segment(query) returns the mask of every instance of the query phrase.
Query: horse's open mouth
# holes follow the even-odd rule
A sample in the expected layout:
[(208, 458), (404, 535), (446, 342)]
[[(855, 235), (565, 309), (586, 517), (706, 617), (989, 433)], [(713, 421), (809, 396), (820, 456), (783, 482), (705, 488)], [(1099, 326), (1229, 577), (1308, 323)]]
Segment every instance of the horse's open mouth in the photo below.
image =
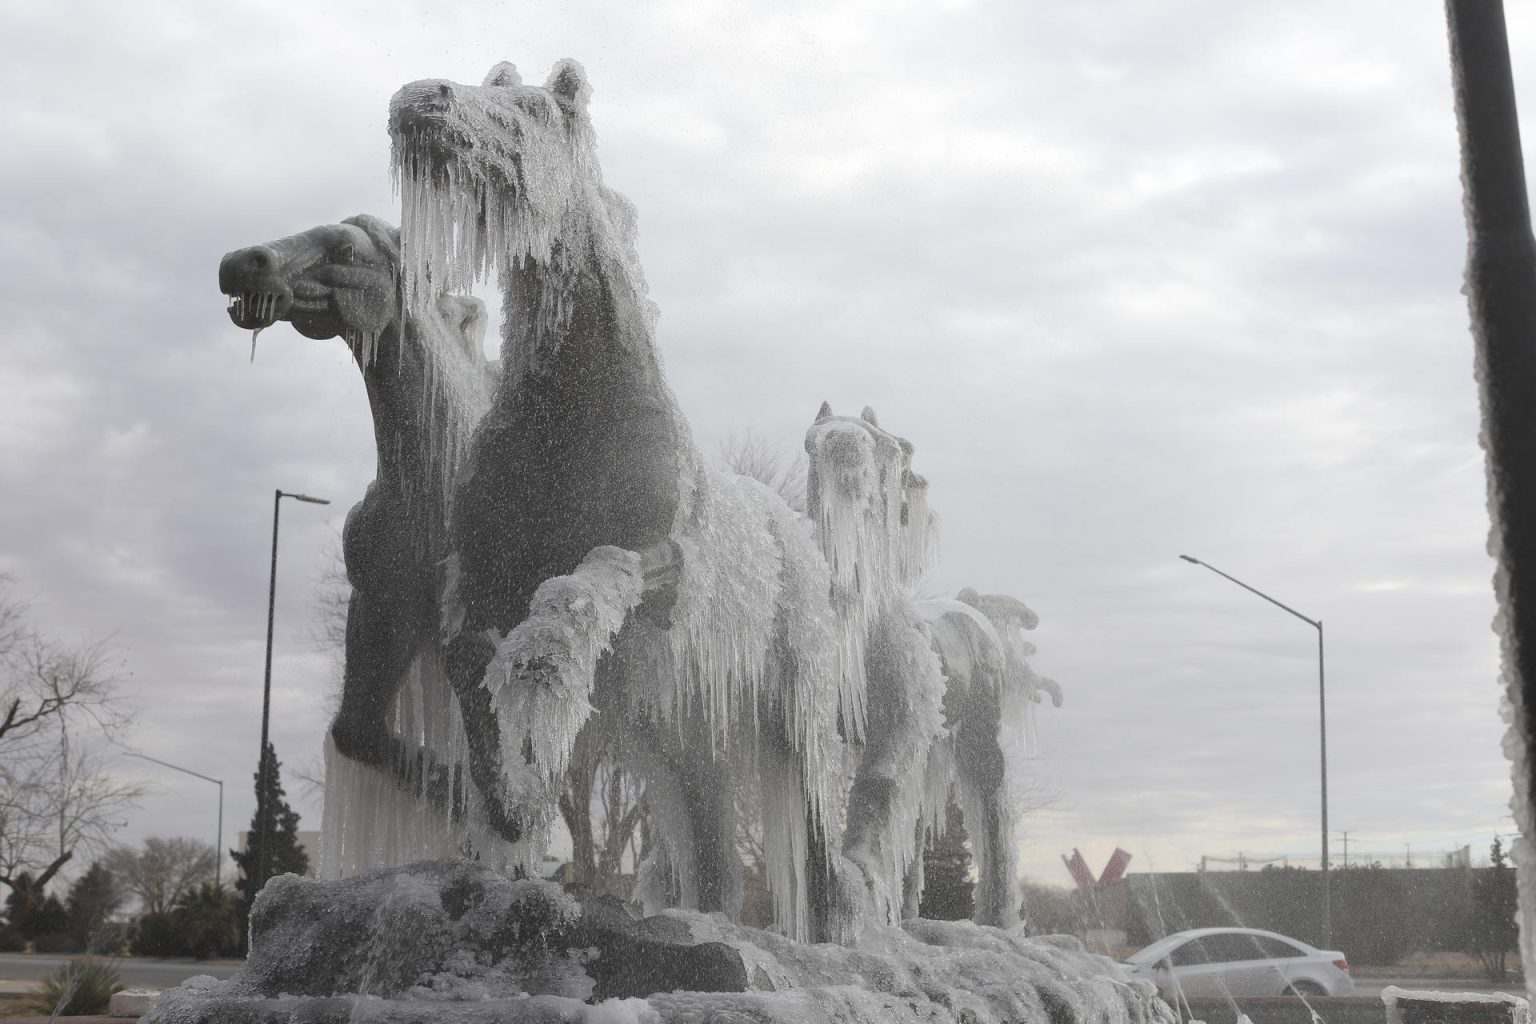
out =
[(276, 292), (242, 292), (228, 296), (228, 314), (236, 326), (242, 329), (260, 329), (271, 326), (288, 307), (284, 296)]

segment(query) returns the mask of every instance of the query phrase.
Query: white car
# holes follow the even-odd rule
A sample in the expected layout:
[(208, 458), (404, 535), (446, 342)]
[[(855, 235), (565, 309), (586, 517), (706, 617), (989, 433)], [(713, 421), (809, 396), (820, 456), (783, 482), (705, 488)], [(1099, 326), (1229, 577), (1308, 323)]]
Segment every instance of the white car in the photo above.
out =
[(1347, 960), (1342, 952), (1320, 950), (1300, 941), (1271, 932), (1246, 928), (1203, 928), (1171, 934), (1132, 955), (1120, 965), (1127, 977), (1151, 980), (1166, 999), (1242, 996), (1347, 996), (1355, 991)]

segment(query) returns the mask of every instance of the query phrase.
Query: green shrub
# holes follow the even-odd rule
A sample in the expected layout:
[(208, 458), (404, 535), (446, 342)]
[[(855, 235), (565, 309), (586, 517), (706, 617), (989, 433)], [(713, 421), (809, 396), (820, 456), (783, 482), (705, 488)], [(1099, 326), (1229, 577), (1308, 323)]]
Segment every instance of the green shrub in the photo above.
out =
[(99, 961), (76, 958), (61, 966), (38, 982), (29, 992), (29, 1009), (62, 1016), (86, 1016), (103, 1014), (107, 1011), (111, 995), (124, 988), (116, 971), (108, 965)]
[(179, 920), (169, 912), (145, 913), (138, 918), (135, 931), (130, 945), (131, 951), (135, 956), (160, 957), (180, 956), (186, 943)]
[(184, 945), (182, 953), (199, 958), (239, 955), (242, 943), (241, 918), (241, 904), (237, 892), (206, 882), (181, 895), (171, 913), (177, 922), (179, 936)]
[(72, 935), (66, 932), (56, 932), (35, 937), (32, 943), (34, 953), (59, 954), (57, 953), (79, 953), (85, 951)]

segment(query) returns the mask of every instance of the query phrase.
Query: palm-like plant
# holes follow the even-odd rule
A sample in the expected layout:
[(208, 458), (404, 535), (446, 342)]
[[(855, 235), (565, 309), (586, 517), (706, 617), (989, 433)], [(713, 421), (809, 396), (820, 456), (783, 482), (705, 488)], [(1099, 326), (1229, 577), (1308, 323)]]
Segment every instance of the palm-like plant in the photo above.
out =
[(86, 1016), (106, 1013), (113, 993), (121, 991), (124, 987), (116, 970), (104, 962), (87, 958), (68, 961), (43, 978), (29, 991), (29, 1009), (58, 1016)]

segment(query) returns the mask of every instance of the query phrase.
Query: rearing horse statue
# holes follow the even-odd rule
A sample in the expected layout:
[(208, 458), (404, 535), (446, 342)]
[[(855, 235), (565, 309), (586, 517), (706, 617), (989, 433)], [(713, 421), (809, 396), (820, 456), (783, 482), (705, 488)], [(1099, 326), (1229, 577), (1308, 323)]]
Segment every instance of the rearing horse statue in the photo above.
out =
[(406, 85), (391, 102), (390, 128), (403, 200), (404, 288), (412, 309), (436, 288), (465, 289), (476, 277), (496, 272), (504, 297), (501, 373), (492, 406), (476, 431), (454, 500), (449, 532), (457, 579), (448, 597), (448, 674), (463, 710), (479, 811), (504, 841), (540, 846), (575, 733), (592, 713), (623, 715), (648, 776), (648, 797), (669, 883), (686, 906), (729, 911), (741, 896), (729, 773), (754, 770), (777, 801), (765, 842), (778, 923), (794, 937), (839, 938), (853, 926), (836, 837), (842, 813), (840, 710), (854, 706), (863, 690), (862, 665), (847, 656), (830, 603), (827, 564), (793, 511), (765, 486), (706, 468), (663, 374), (628, 201), (604, 185), (597, 165), (585, 74), (575, 61), (560, 61), (544, 87), (525, 86), (511, 64), (498, 64), (478, 88), (434, 79)]

